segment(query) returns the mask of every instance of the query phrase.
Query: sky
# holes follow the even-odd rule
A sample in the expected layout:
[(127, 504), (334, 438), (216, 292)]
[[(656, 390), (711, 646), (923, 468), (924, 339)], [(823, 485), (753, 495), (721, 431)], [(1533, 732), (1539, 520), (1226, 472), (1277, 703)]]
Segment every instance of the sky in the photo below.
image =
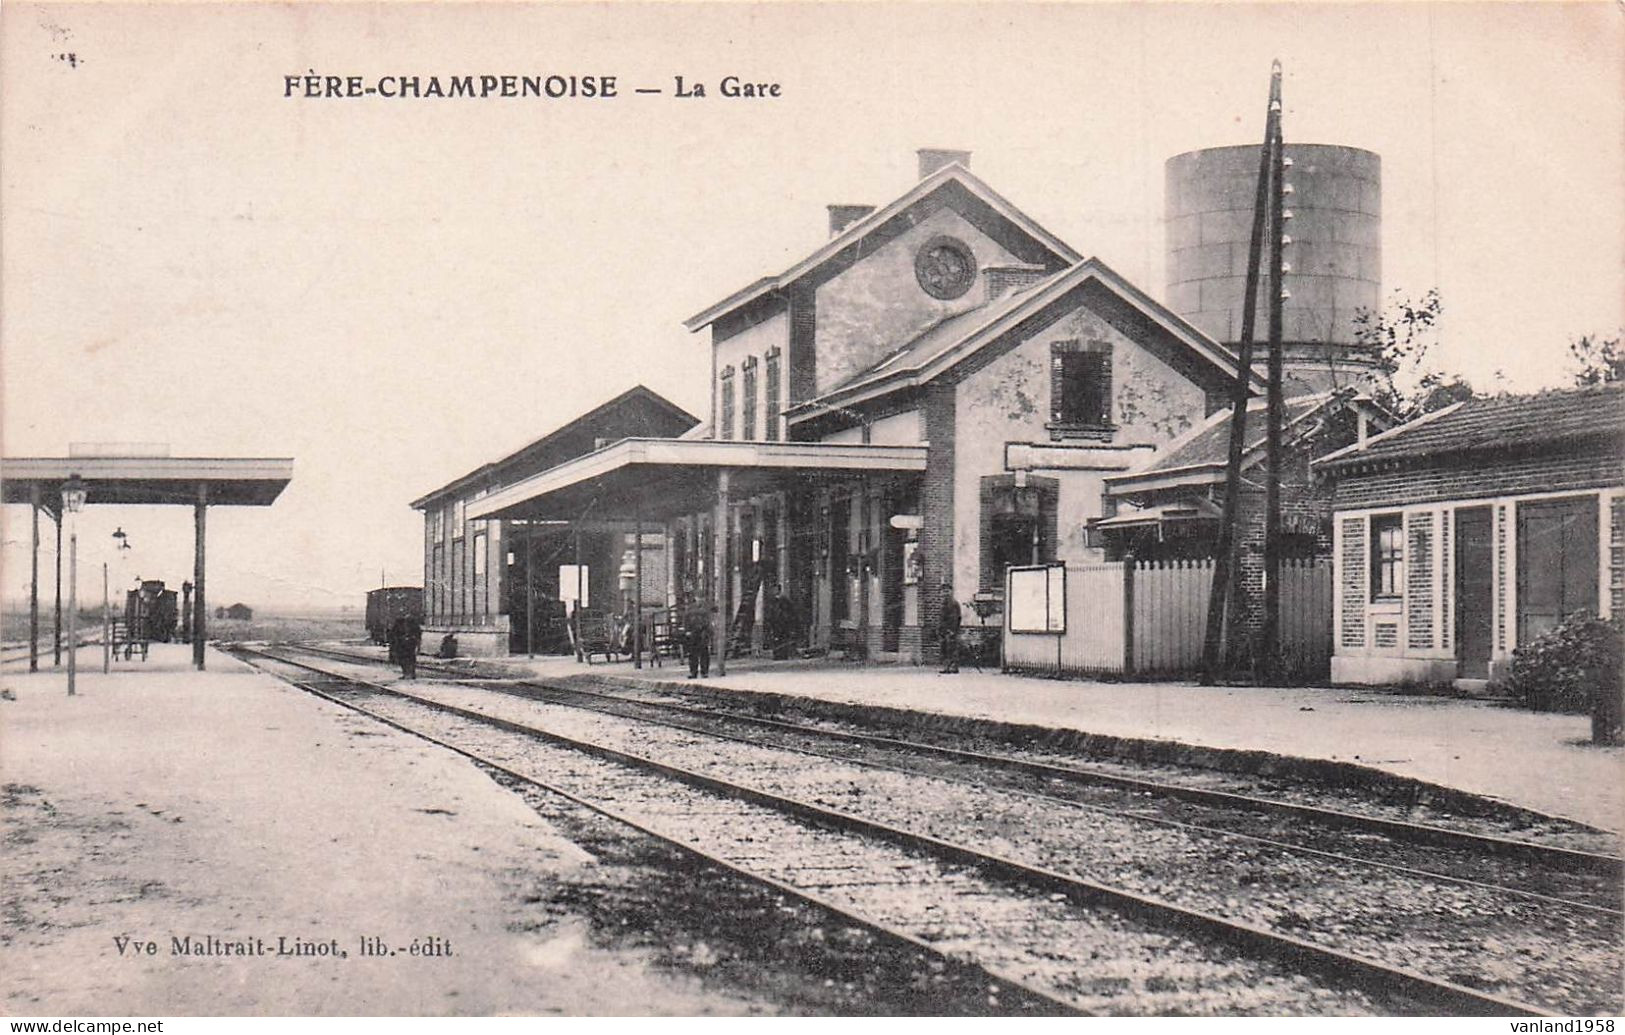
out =
[[(1384, 290), (1414, 296), (1436, 286), (1446, 306), (1435, 362), (1485, 388), (1535, 389), (1563, 382), (1567, 341), (1625, 325), (1625, 99), (1620, 12), (1611, 4), (1152, 5), (1085, 4), (98, 6), (6, 4), (0, 20), (0, 443), (6, 456), (63, 456), (72, 442), (167, 442), (173, 455), (294, 457), (294, 480), (273, 508), (214, 508), (209, 517), (209, 601), (272, 607), (359, 605), (368, 587), (421, 582), (422, 523), (410, 500), (641, 382), (704, 417), (707, 341), (680, 322), (763, 274), (778, 272), (826, 239), (826, 203), (886, 203), (914, 183), (917, 147), (970, 149), (972, 171), (1063, 239), (1163, 298), (1163, 161), (1185, 150), (1259, 140), (1272, 57), (1283, 61), (1286, 139), (1376, 150), (1383, 160)], [(285, 98), (285, 76), (320, 75), (616, 75), (622, 96), (608, 99)], [(102, 507), (81, 516), (81, 591), (96, 602), (117, 526), (133, 545), (111, 579), (191, 577), (190, 509)], [(26, 596), (28, 508), (5, 507), (0, 600)], [(716, 97), (718, 79), (781, 83), (778, 99)], [(671, 96), (676, 75), (708, 84), (704, 100)]]

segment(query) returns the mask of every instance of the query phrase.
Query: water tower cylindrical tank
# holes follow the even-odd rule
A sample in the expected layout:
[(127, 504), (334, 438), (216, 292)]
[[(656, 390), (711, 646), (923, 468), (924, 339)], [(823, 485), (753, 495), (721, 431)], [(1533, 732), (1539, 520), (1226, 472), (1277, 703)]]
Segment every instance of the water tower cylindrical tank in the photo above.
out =
[[(1284, 179), (1293, 189), (1284, 206), (1294, 214), (1284, 227), (1292, 242), (1284, 251), (1284, 262), (1292, 268), (1283, 281), (1290, 297), (1283, 302), (1283, 340), (1290, 343), (1353, 344), (1353, 319), (1357, 309), (1376, 310), (1381, 300), (1381, 217), (1380, 156), (1351, 146), (1287, 143), (1285, 153), (1293, 162)], [(1260, 153), (1257, 144), (1199, 150), (1176, 155), (1166, 162), (1168, 302), (1172, 308), (1212, 337), (1229, 344), (1239, 340)], [(1254, 339), (1264, 341), (1268, 331), (1266, 301), (1261, 284)]]

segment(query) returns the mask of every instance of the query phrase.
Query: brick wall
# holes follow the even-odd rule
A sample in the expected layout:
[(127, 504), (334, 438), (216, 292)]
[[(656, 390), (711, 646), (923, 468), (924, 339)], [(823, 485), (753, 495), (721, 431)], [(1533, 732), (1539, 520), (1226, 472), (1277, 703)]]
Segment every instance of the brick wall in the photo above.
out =
[[(938, 384), (927, 388), (923, 409), (925, 434), (929, 445), (926, 470), (921, 481), (922, 526), (919, 537), (922, 554), (922, 576), (919, 588), (921, 626), (927, 630), (925, 655), (932, 661), (936, 657), (929, 630), (935, 630), (942, 598), (942, 584), (952, 578), (954, 530), (954, 478), (956, 433), (955, 418), (955, 387), (950, 384)], [(971, 591), (969, 587), (955, 587), (956, 594), (962, 599)]]
[(1238, 498), (1237, 555), (1236, 568), (1232, 575), (1236, 582), (1239, 602), (1238, 628), (1256, 631), (1261, 629), (1263, 616), (1262, 601), (1264, 581), (1264, 555), (1265, 493), (1261, 490), (1243, 489)]
[(1625, 495), (1617, 495), (1611, 499), (1610, 512), (1611, 516), (1609, 552), (1609, 596), (1612, 616), (1625, 618)]
[(1507, 602), (1507, 559), (1508, 515), (1510, 507), (1498, 505), (1495, 509), (1495, 541), (1496, 567), (1495, 596), (1495, 643), (1497, 652), (1506, 650)]
[(1341, 617), (1342, 623), (1341, 646), (1351, 648), (1365, 647), (1365, 619), (1367, 584), (1367, 536), (1365, 519), (1356, 517), (1342, 519), (1339, 534), (1341, 554)]
[(1439, 552), (1444, 565), (1439, 587), (1440, 611), (1439, 645), (1443, 648), (1450, 648), (1453, 642), (1452, 589), (1454, 574), (1448, 567), (1452, 557), (1451, 550), (1451, 539), (1454, 513), (1441, 513), (1439, 528)]
[(1406, 608), (1407, 644), (1412, 649), (1430, 649), (1434, 644), (1433, 589), (1433, 535), (1434, 511), (1410, 513), (1407, 518), (1406, 537)]
[(1528, 453), (1516, 456), (1485, 458), (1438, 458), (1435, 462), (1370, 473), (1345, 474), (1336, 479), (1335, 504), (1342, 509), (1473, 499), (1604, 487), (1621, 483), (1618, 457), (1602, 446), (1590, 446), (1570, 453)]

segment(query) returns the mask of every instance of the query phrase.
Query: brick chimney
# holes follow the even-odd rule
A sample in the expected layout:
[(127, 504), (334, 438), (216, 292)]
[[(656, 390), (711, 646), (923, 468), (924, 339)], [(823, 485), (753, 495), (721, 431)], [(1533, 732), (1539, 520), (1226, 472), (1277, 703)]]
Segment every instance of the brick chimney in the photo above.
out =
[(838, 235), (853, 223), (871, 214), (875, 209), (874, 205), (851, 204), (832, 204), (827, 206), (829, 221), (829, 233), (832, 238)]
[(1020, 264), (1006, 264), (985, 266), (981, 272), (985, 301), (992, 301), (1011, 291), (1028, 287), (1044, 279), (1050, 274), (1042, 265)]
[(918, 149), (917, 153), (919, 166), (919, 178), (924, 179), (949, 164), (957, 163), (968, 169), (971, 157), (971, 151), (947, 149)]

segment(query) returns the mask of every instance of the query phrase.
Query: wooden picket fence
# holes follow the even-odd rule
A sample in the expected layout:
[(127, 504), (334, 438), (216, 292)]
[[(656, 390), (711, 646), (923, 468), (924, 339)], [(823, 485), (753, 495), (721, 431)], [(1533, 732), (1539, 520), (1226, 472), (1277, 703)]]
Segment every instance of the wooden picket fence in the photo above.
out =
[[(1181, 677), (1200, 671), (1213, 567), (1213, 560), (1134, 561), (1131, 572), (1125, 562), (1065, 565), (1066, 630), (1059, 633), (1014, 633), (1006, 622), (1003, 638), (1005, 666), (1008, 670), (1069, 676), (1099, 675), (1128, 678)], [(1332, 574), (1330, 558), (1282, 562), (1280, 650), (1283, 677), (1295, 683), (1327, 678), (1332, 647)]]
[(1208, 608), (1208, 597), (1213, 575), (1213, 561), (1135, 562), (1132, 598), (1133, 622), (1132, 652), (1134, 673), (1143, 675), (1192, 673), (1200, 668)]

